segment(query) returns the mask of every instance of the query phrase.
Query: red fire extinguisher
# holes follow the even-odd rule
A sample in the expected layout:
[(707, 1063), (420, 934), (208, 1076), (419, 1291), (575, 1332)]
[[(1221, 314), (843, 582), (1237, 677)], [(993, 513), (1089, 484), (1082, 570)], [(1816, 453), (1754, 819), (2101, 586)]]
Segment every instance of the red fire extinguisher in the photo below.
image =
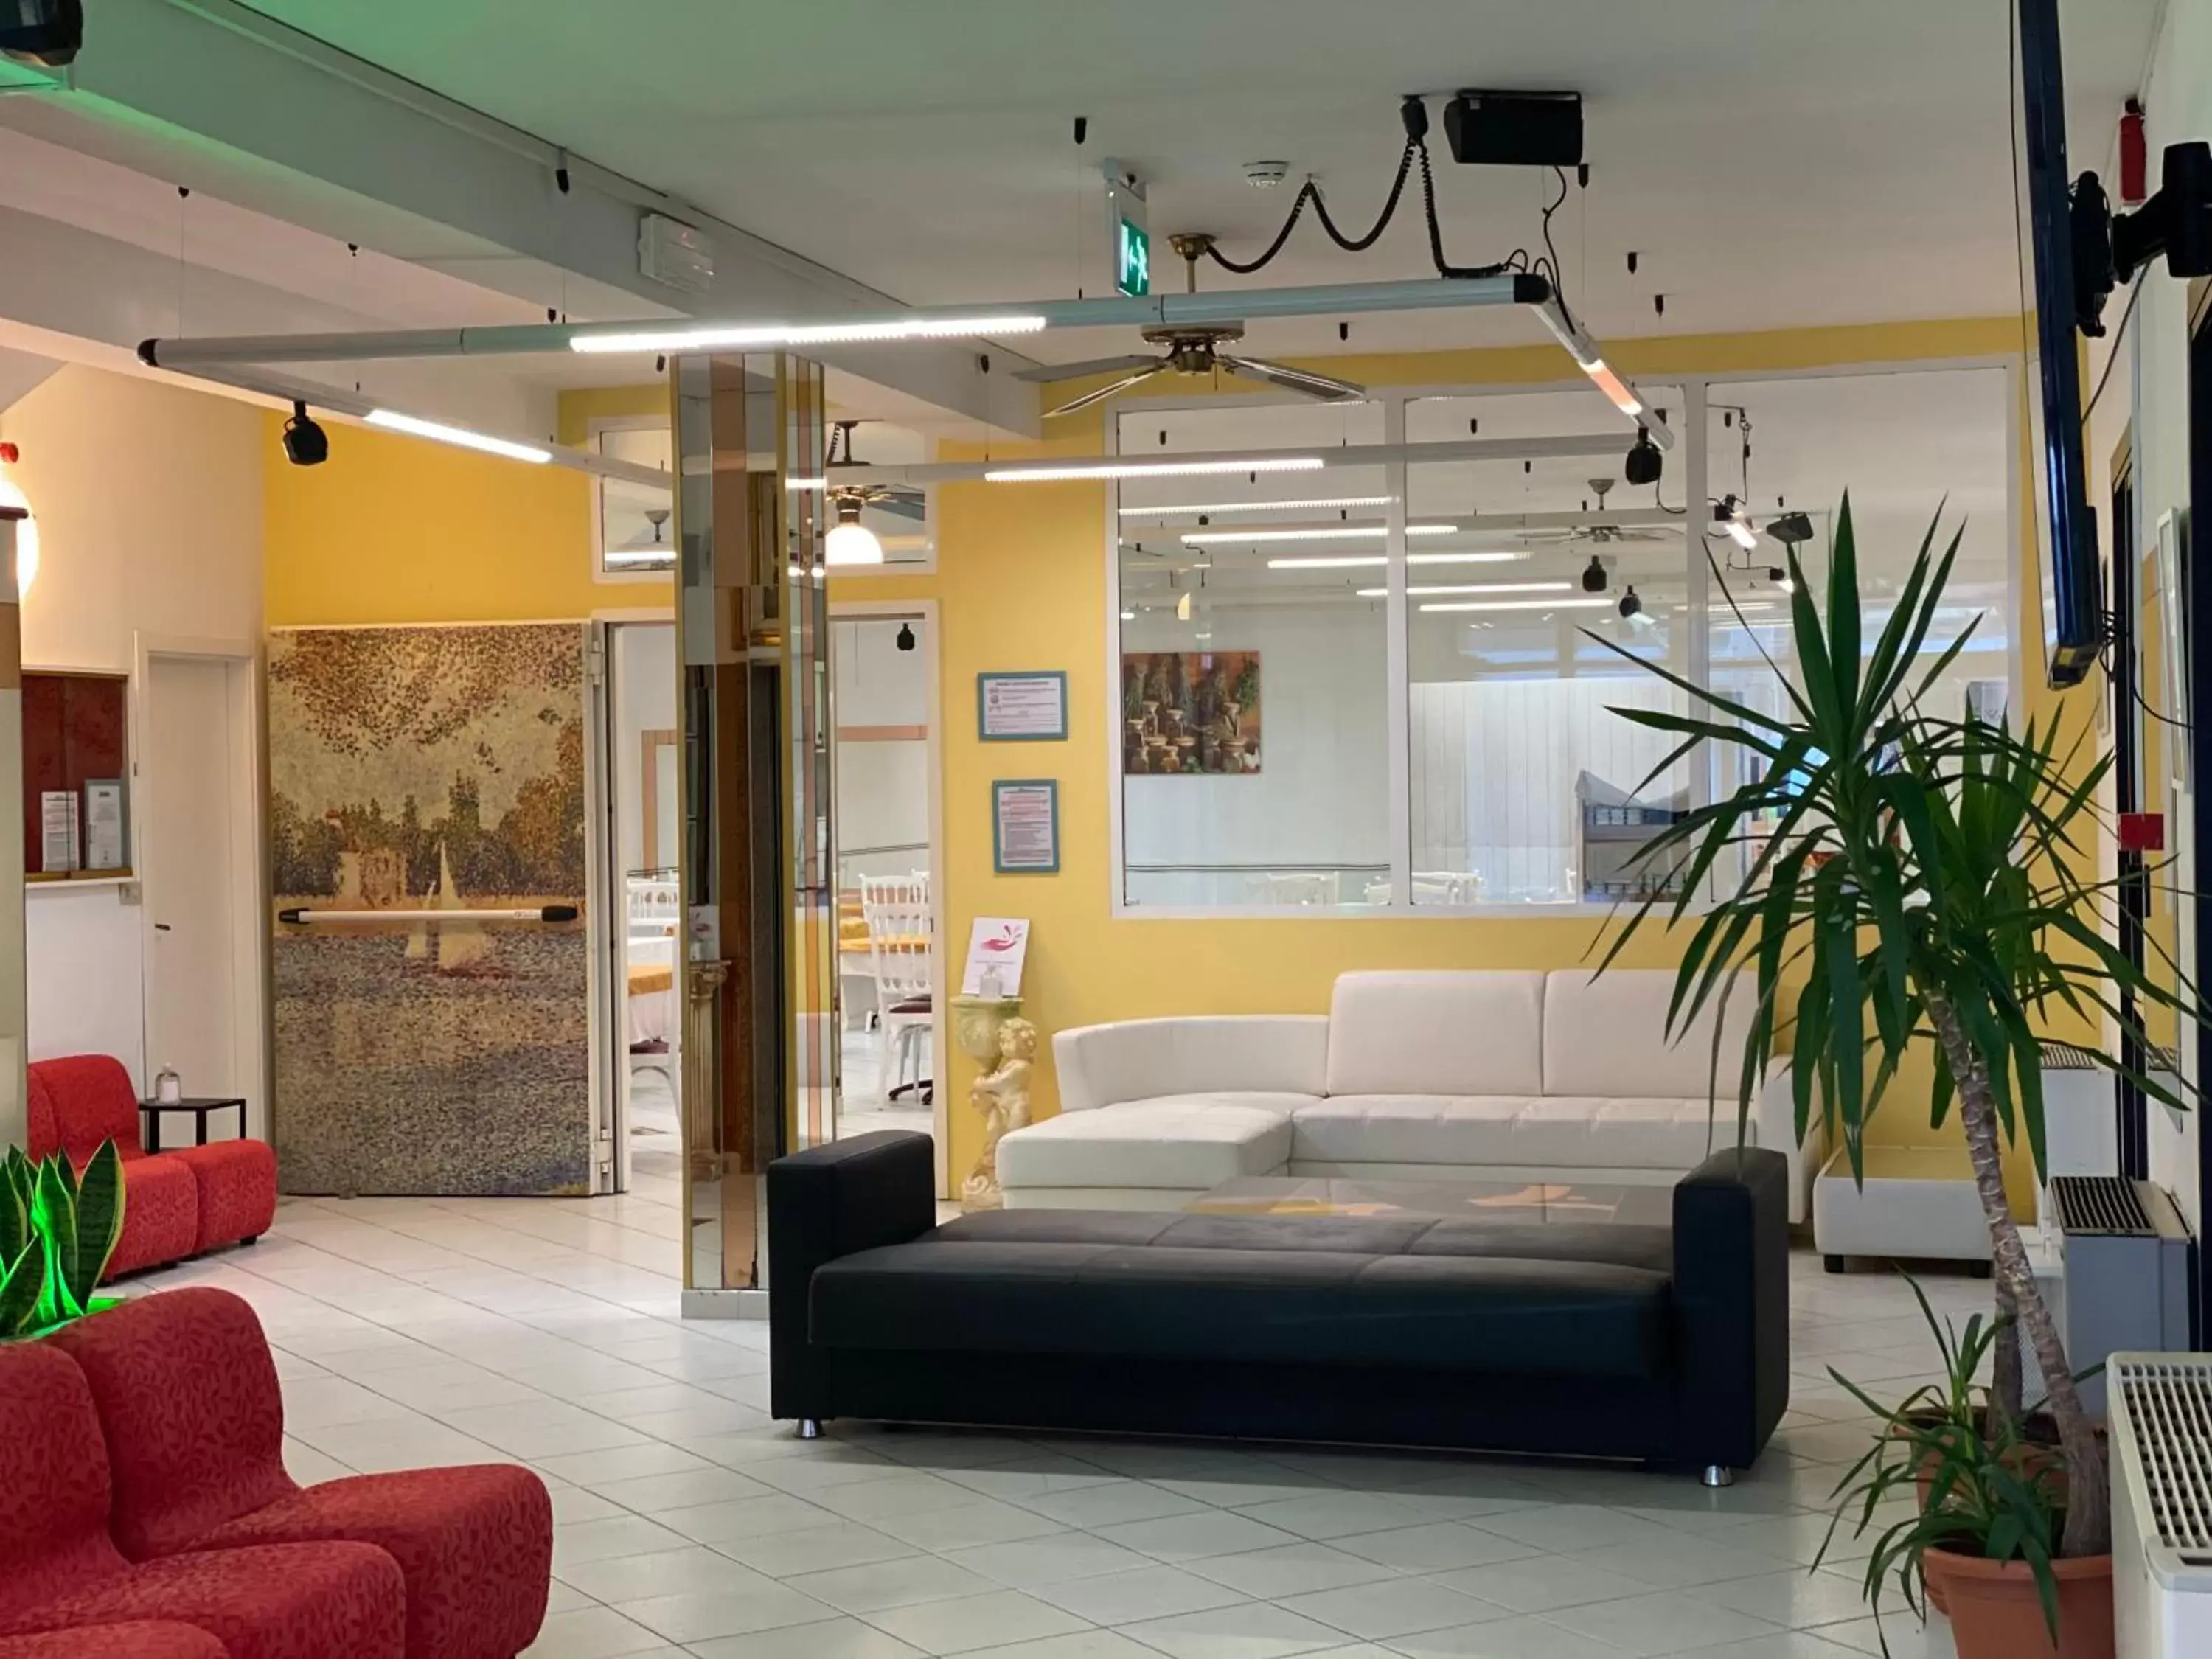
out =
[(2147, 151), (2144, 111), (2139, 100), (2130, 96), (2125, 102), (2118, 135), (2118, 195), (2121, 204), (2129, 208), (2139, 207), (2147, 198)]

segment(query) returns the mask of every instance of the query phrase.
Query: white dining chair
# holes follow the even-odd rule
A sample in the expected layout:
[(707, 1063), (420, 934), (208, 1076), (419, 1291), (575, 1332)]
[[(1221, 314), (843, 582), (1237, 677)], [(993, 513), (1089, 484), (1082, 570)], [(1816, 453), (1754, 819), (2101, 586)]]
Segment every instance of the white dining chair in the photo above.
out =
[(878, 1017), (879, 1072), (884, 1097), (894, 1099), (910, 1091), (929, 1099), (932, 1084), (925, 1071), (923, 1051), (933, 1024), (934, 942), (930, 908), (926, 898), (916, 902), (911, 883), (887, 878), (883, 885), (903, 888), (896, 897), (872, 897), (875, 878), (864, 878), (862, 902), (875, 981)]

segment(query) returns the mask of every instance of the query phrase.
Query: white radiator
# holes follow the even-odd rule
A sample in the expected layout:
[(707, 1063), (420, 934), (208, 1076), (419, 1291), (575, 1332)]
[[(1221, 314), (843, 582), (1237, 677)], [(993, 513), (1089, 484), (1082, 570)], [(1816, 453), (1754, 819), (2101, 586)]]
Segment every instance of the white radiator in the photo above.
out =
[(2198, 1659), (2212, 1652), (2212, 1354), (2115, 1353), (2107, 1368), (2118, 1659)]

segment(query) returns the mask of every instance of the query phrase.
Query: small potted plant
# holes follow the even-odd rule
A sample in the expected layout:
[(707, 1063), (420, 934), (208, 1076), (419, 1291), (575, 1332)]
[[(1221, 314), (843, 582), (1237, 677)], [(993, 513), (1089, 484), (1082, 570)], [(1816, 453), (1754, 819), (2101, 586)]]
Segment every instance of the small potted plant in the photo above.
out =
[(36, 1337), (112, 1304), (94, 1294), (122, 1231), (125, 1190), (119, 1152), (111, 1139), (101, 1146), (80, 1175), (60, 1151), (36, 1164), (13, 1146), (0, 1161), (0, 1342)]
[[(2054, 1016), (2116, 1023), (2143, 1053), (2142, 1010), (2170, 1008), (2185, 1026), (2208, 1012), (2177, 964), (2170, 986), (2144, 974), (2106, 932), (2118, 880), (2095, 878), (2096, 796), (2112, 762), (2058, 744), (2057, 721), (2014, 732), (1977, 717), (1943, 678), (1975, 631), (1972, 622), (1946, 644), (1937, 630), (1960, 538), (1937, 557), (1933, 522), (1878, 628), (1864, 615), (1848, 496), (1837, 518), (1822, 602), (1790, 547), (1789, 659), (1773, 669), (1777, 713), (1759, 708), (1590, 635), (1684, 695), (1686, 710), (1615, 709), (1674, 744), (1653, 777), (1717, 744), (1742, 784), (1688, 812), (1643, 847), (1638, 859), (1683, 878), (1625, 912), (1599, 972), (1656, 912), (1672, 928), (1719, 889), (1689, 930), (1669, 1015), (1677, 1036), (1747, 979), (1756, 992), (1733, 1072), (1741, 1139), (1754, 1097), (1778, 1055), (1789, 1063), (1800, 1140), (1818, 1110), (1860, 1177), (1867, 1121), (1913, 1048), (1932, 1054), (1931, 1128), (1958, 1116), (1992, 1248), (1998, 1316), (1985, 1330), (1996, 1386), (1984, 1417), (1886, 1422), (1880, 1437), (1938, 1465), (1930, 1495), (1972, 1492), (1968, 1519), (1984, 1527), (1978, 1557), (1924, 1540), (1915, 1563), (1938, 1553), (1963, 1653), (2033, 1653), (1972, 1646), (1982, 1580), (2033, 1576), (2030, 1551), (2041, 1552), (2054, 1580), (2111, 1574), (2109, 1498), (2105, 1450), (2083, 1407), (2057, 1327), (2038, 1287), (2005, 1188), (2002, 1143), (2025, 1139), (2043, 1174), (2042, 1025)], [(2021, 1454), (2019, 1349), (2024, 1340), (2045, 1384), (2060, 1466), (2030, 1478)], [(2109, 1583), (2103, 1597), (2051, 1602), (2060, 1653), (2110, 1653)], [(2148, 1097), (2181, 1109), (2176, 1089), (2157, 1075), (2126, 1072)], [(1934, 1503), (1930, 1528), (1960, 1526), (1958, 1504)], [(1717, 1025), (1713, 1057), (1715, 1096), (1723, 1090)], [(2124, 1072), (2121, 1059), (2089, 1050), (2107, 1070)], [(1952, 1555), (1978, 1565), (1954, 1573)]]
[(1877, 1527), (1886, 1503), (1905, 1498), (1911, 1506), (1878, 1532), (1863, 1573), (1866, 1597), (1876, 1614), (1891, 1584), (1914, 1613), (1924, 1619), (1928, 1604), (1948, 1607), (1961, 1659), (2031, 1659), (2056, 1653), (2081, 1659), (2113, 1653), (2112, 1585), (2108, 1558), (2066, 1558), (2060, 1552), (2070, 1486), (2057, 1453), (2034, 1440), (1977, 1379), (1990, 1361), (2008, 1321), (1974, 1315), (1961, 1334), (1937, 1317), (1917, 1283), (1911, 1285), (1942, 1358), (1944, 1382), (1917, 1388), (1901, 1401), (1887, 1407), (1832, 1366), (1830, 1375), (1880, 1420), (1881, 1432), (1835, 1487), (1838, 1508), (1816, 1566), (1846, 1520), (1857, 1538)]

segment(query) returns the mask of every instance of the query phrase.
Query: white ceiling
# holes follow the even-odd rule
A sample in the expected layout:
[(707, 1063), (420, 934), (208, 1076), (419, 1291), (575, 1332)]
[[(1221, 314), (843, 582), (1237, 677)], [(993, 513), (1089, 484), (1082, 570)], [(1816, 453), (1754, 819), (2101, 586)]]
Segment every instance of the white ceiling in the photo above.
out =
[[(1467, 85), (1579, 89), (1586, 95), (1591, 186), (1572, 196), (1555, 224), (1571, 290), (1601, 337), (1992, 313), (2017, 307), (2008, 113), (2008, 0), (1678, 0), (1633, 6), (1620, 0), (1387, 0), (1361, 7), (1334, 0), (1121, 0), (1085, 6), (1006, 0), (830, 0), (805, 6), (548, 5), (542, 0), (254, 0), (260, 10), (917, 304), (1097, 292), (1104, 266), (1096, 167), (1108, 155), (1128, 158), (1151, 182), (1156, 248), (1176, 229), (1214, 230), (1231, 252), (1252, 252), (1281, 219), (1290, 192), (1250, 190), (1240, 164), (1265, 156), (1322, 177), (1341, 221), (1364, 228), (1399, 154), (1398, 95)], [(2112, 120), (2142, 76), (2158, 0), (2068, 6), (2067, 71), (2077, 167), (2104, 162)], [(1532, 241), (1547, 175), (1453, 165), (1437, 134), (1448, 254), (1472, 264)], [(1310, 223), (1262, 277), (1201, 276), (1208, 288), (1425, 275), (1426, 242), (1411, 198), (1389, 235), (1364, 258), (1337, 253)], [(1529, 338), (1525, 318), (1472, 312), (1356, 322), (1352, 349)], [(1255, 326), (1253, 344), (1273, 350), (1339, 349), (1332, 320)], [(1122, 343), (1073, 332), (1042, 337), (1037, 354), (1066, 362)], [(1091, 122), (1081, 159), (1070, 141), (1075, 114)]]

